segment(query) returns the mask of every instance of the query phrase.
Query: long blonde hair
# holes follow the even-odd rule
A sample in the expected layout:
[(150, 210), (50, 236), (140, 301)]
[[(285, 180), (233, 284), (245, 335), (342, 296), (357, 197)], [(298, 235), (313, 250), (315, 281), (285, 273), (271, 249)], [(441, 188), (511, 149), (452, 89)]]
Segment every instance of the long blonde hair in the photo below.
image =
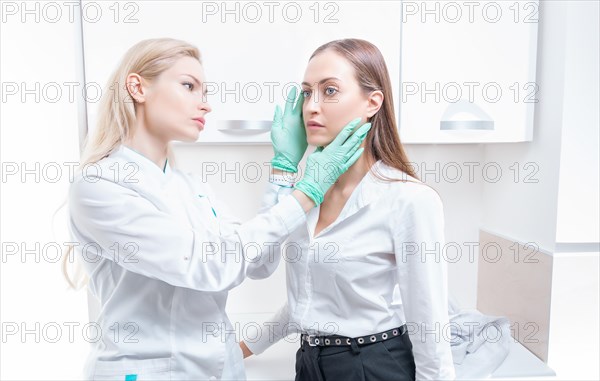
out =
[[(149, 82), (153, 81), (161, 74), (172, 66), (180, 57), (191, 57), (197, 59), (201, 64), (201, 58), (198, 48), (184, 41), (170, 38), (160, 38), (143, 40), (132, 46), (126, 53), (108, 81), (98, 107), (98, 118), (94, 134), (90, 137), (89, 133), (85, 138), (78, 171), (88, 164), (95, 163), (112, 153), (118, 146), (128, 140), (133, 135), (133, 129), (136, 119), (136, 104), (126, 86), (126, 78), (131, 73), (136, 73)], [(62, 266), (62, 271), (65, 278), (70, 287), (78, 290), (85, 286), (89, 280), (77, 268), (73, 280), (69, 274), (68, 268), (69, 256), (74, 247), (70, 246), (63, 257)], [(168, 144), (167, 155), (170, 165), (174, 166), (175, 162), (171, 144)]]

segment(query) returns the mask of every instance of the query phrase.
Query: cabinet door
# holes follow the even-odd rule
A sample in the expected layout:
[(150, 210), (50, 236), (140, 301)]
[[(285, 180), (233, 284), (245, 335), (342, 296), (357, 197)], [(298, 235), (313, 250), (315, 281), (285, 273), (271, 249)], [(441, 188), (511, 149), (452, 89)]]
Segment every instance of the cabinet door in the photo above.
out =
[[(208, 115), (205, 129), (200, 135), (198, 143), (229, 143), (233, 144), (256, 143), (270, 144), (269, 131), (276, 103), (283, 106), (289, 87), (301, 83), (308, 60), (313, 51), (322, 44), (335, 39), (348, 38), (366, 39), (378, 46), (386, 60), (393, 86), (394, 100), (398, 106), (399, 87), (401, 2), (397, 1), (295, 2), (225, 2), (173, 1), (99, 2), (83, 1), (83, 10), (91, 15), (83, 18), (83, 35), (86, 81), (104, 87), (107, 79), (129, 47), (143, 39), (162, 37), (178, 38), (194, 44), (201, 52), (209, 93), (208, 100), (214, 110)], [(88, 104), (88, 118), (90, 130), (94, 129), (97, 116), (97, 102), (92, 100)], [(102, 14), (102, 18), (92, 18), (99, 7)]]
[(534, 105), (537, 101), (536, 66), (538, 15), (538, 1), (419, 2), (403, 1), (403, 11), (401, 46), (402, 54), (401, 70), (400, 135), (403, 143), (449, 143), (512, 142), (528, 141), (532, 139)]

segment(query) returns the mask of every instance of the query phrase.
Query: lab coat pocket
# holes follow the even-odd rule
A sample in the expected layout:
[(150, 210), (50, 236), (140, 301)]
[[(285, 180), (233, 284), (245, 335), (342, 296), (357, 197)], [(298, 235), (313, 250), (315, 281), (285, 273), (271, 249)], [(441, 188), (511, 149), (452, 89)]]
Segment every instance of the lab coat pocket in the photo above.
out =
[(171, 358), (154, 358), (156, 359), (133, 360), (129, 359), (116, 361), (107, 361), (97, 360), (95, 366), (94, 380), (113, 381), (119, 380), (124, 381), (162, 380), (171, 380)]

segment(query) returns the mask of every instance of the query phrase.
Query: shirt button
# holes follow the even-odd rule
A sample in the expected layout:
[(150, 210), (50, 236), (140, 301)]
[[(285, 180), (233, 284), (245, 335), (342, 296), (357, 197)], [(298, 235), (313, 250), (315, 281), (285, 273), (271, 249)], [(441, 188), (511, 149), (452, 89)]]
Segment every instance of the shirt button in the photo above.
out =
[(189, 257), (185, 256), (183, 259), (187, 261), (188, 259), (189, 261)]

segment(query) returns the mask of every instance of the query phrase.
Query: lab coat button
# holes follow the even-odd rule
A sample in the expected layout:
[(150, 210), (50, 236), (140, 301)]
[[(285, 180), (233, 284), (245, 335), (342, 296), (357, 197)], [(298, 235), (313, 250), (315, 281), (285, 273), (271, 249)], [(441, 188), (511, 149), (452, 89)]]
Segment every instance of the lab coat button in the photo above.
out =
[(187, 256), (186, 255), (183, 259), (187, 261), (188, 259), (189, 261), (189, 257)]
[(215, 380), (218, 379), (214, 376), (212, 376), (208, 379), (211, 380)]

